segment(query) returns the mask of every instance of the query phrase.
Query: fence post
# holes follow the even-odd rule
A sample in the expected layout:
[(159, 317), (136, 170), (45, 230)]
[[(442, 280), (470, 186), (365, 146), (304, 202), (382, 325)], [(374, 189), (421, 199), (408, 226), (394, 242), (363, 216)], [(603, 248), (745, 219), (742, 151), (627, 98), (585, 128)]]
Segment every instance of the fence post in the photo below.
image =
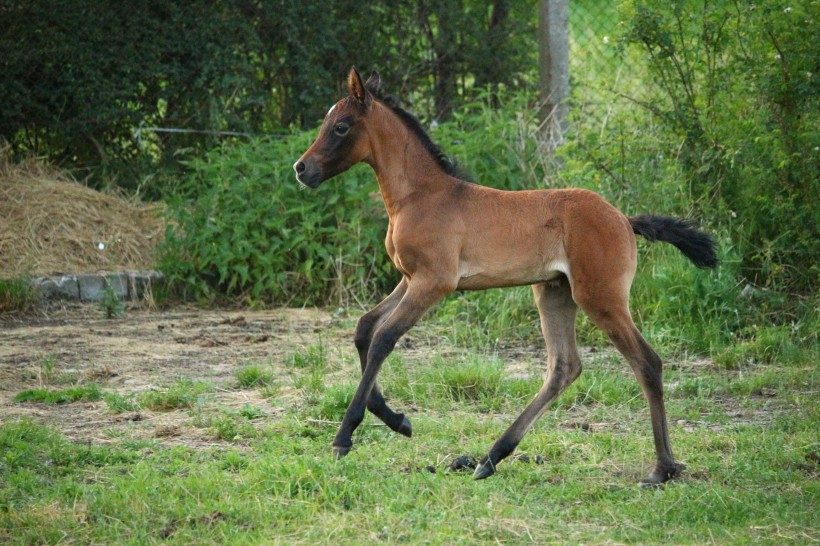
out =
[(539, 84), (540, 102), (539, 117), (547, 151), (551, 153), (563, 142), (563, 136), (568, 127), (567, 113), (568, 107), (566, 100), (569, 94), (568, 0), (538, 0), (539, 72)]

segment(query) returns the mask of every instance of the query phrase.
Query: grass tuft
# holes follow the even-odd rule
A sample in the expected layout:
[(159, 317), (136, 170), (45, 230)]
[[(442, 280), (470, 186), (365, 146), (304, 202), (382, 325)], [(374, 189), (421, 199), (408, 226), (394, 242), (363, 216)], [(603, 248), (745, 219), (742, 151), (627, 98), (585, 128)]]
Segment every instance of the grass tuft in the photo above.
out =
[(241, 388), (251, 388), (270, 387), (274, 385), (276, 381), (276, 374), (271, 366), (266, 367), (252, 363), (246, 363), (237, 370), (235, 375)]
[(102, 397), (102, 393), (98, 385), (94, 384), (90, 384), (59, 390), (51, 390), (42, 388), (26, 390), (19, 393), (14, 397), (14, 401), (19, 403), (34, 402), (49, 404), (63, 404), (84, 401), (88, 402), (98, 400)]
[(0, 316), (24, 314), (32, 311), (40, 302), (38, 293), (32, 285), (29, 279), (23, 278), (17, 279), (0, 279)]
[(186, 379), (180, 379), (174, 386), (162, 391), (158, 390), (148, 391), (141, 394), (138, 398), (139, 405), (144, 408), (156, 411), (168, 411), (178, 409), (189, 409), (194, 407), (204, 394), (212, 392), (213, 388), (211, 384), (205, 382), (193, 381)]

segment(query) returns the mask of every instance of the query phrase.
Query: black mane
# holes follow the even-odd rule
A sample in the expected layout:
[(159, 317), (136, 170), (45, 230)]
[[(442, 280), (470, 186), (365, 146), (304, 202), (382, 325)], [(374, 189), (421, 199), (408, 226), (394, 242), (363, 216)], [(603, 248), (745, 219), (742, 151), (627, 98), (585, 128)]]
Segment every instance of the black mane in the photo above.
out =
[(449, 158), (441, 149), (429, 136), (418, 119), (412, 114), (400, 107), (398, 98), (392, 95), (385, 95), (380, 86), (368, 86), (368, 91), (378, 100), (396, 114), (404, 124), (419, 140), (423, 146), (435, 161), (438, 166), (448, 175), (461, 178), (461, 174), (454, 161)]

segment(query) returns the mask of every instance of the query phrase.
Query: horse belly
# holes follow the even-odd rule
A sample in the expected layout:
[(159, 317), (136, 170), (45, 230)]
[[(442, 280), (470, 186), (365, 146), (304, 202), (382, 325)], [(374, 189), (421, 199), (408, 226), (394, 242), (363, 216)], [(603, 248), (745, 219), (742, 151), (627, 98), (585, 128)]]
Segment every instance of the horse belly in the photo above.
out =
[(494, 288), (528, 285), (552, 280), (562, 275), (570, 276), (568, 266), (565, 260), (552, 260), (545, 263), (534, 263), (530, 264), (510, 262), (489, 267), (485, 265), (481, 267), (472, 266), (468, 263), (461, 264), (459, 280), (457, 290), (479, 290)]

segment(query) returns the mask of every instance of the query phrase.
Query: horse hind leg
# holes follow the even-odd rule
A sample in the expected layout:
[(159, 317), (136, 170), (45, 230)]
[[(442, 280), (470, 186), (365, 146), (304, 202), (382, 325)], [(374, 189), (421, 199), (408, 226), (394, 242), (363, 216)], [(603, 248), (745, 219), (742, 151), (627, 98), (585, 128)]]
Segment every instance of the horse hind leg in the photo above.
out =
[(641, 480), (641, 484), (648, 486), (660, 484), (679, 475), (685, 467), (675, 461), (670, 444), (663, 392), (661, 359), (646, 341), (635, 326), (628, 309), (625, 296), (616, 303), (605, 304), (607, 298), (599, 297), (586, 300), (593, 303), (581, 305), (592, 321), (604, 331), (629, 363), (643, 391), (649, 405), (656, 456), (656, 466), (649, 476)]
[(581, 374), (581, 364), (576, 345), (575, 332), (575, 323), (577, 307), (571, 296), (570, 284), (565, 276), (560, 279), (532, 286), (540, 317), (541, 327), (546, 343), (548, 355), (548, 365), (543, 385), (535, 397), (514, 422), (494, 444), (475, 470), (474, 479), (482, 479), (494, 474), (496, 465), (514, 451), (525, 434), (535, 422), (546, 410), (550, 403)]
[[(367, 362), (367, 358), (374, 332), (393, 311), (406, 291), (407, 283), (403, 278), (394, 291), (375, 307), (360, 318), (357, 324), (354, 339), (355, 345), (359, 356), (361, 369), (364, 375)], [(394, 412), (387, 404), (377, 384), (374, 385), (367, 400), (367, 409), (394, 431), (408, 437), (412, 437), (412, 427), (408, 418), (403, 414)]]

